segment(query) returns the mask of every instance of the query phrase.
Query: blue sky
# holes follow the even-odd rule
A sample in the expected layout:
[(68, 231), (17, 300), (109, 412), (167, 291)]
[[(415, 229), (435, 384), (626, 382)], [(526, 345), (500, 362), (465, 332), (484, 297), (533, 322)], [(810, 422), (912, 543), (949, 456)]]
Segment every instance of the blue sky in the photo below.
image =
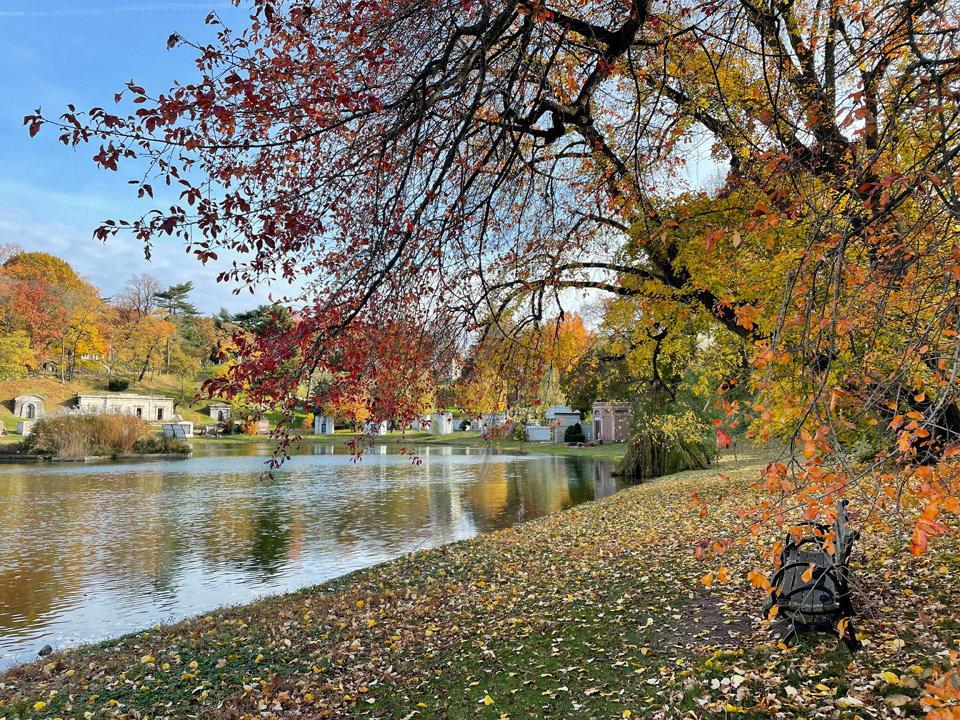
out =
[(175, 79), (188, 83), (197, 77), (190, 48), (165, 49), (168, 36), (174, 32), (200, 42), (213, 37), (204, 20), (212, 9), (228, 18), (244, 17), (226, 2), (215, 0), (182, 0), (178, 2), (109, 0), (42, 0), (26, 1), (0, 0), (0, 242), (18, 244), (22, 249), (48, 252), (64, 259), (108, 295), (121, 291), (130, 275), (149, 272), (165, 286), (190, 280), (196, 285), (191, 299), (205, 312), (215, 313), (222, 306), (236, 312), (267, 301), (269, 289), (232, 295), (232, 287), (216, 283), (217, 263), (199, 264), (174, 238), (157, 241), (151, 263), (144, 260), (142, 246), (131, 238), (119, 236), (103, 244), (92, 239), (92, 231), (101, 220), (137, 217), (150, 207), (138, 201), (128, 181), (134, 177), (131, 165), (114, 172), (98, 170), (91, 159), (100, 145), (68, 148), (57, 141), (56, 132), (47, 127), (31, 140), (22, 119), (39, 107), (48, 115), (59, 115), (71, 102), (80, 110), (113, 106), (113, 97), (131, 78), (154, 94), (167, 90)]

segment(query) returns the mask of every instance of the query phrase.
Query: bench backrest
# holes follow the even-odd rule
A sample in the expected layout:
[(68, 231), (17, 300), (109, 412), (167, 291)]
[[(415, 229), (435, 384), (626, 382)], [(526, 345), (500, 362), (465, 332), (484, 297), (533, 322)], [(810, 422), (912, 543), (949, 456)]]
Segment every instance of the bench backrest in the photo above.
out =
[(857, 536), (849, 527), (849, 516), (846, 509), (846, 501), (839, 501), (836, 503), (837, 517), (833, 524), (835, 549), (834, 558), (834, 562), (838, 565), (846, 565), (852, 550), (853, 543)]

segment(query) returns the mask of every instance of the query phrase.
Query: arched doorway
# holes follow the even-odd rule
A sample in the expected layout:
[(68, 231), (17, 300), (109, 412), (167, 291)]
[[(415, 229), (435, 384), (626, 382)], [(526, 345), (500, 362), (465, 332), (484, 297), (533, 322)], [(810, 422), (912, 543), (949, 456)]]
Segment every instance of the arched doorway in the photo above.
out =
[(219, 422), (222, 422), (224, 420), (223, 411), (218, 411), (218, 415), (217, 418)]
[(35, 408), (33, 404), (27, 404), (25, 407), (25, 419), (34, 419), (35, 415)]

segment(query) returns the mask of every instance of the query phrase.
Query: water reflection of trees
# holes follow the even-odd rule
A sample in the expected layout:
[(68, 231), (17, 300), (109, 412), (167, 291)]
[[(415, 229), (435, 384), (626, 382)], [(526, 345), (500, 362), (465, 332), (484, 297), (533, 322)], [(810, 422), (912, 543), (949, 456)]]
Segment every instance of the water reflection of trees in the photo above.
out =
[(536, 518), (612, 492), (616, 487), (609, 466), (577, 459), (548, 456), (513, 457), (433, 447), (419, 451), (422, 464), (414, 465), (393, 447), (352, 464), (342, 449), (326, 447), (316, 456), (312, 447), (270, 479), (258, 477), (263, 448), (249, 448), (202, 461), (63, 469), (3, 468), (0, 484), (0, 511), (5, 519), (0, 534), (0, 645), (4, 631), (34, 625), (44, 616), (70, 614), (90, 592), (89, 602), (125, 604), (124, 598), (176, 597), (191, 593), (191, 583), (228, 577), (230, 582), (261, 582), (282, 572), (306, 583), (423, 546), (440, 544)]

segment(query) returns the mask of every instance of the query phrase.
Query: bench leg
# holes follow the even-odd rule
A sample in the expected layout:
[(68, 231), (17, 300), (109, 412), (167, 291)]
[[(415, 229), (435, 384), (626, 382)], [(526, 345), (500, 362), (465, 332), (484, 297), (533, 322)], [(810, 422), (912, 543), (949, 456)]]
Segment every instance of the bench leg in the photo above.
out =
[(789, 626), (784, 630), (780, 641), (789, 646), (803, 634), (821, 632), (833, 635), (842, 641), (852, 653), (862, 649), (862, 645), (856, 637), (856, 632), (853, 625), (849, 620), (845, 633), (841, 637), (834, 624), (825, 622), (814, 622), (810, 623), (796, 620), (788, 620)]

